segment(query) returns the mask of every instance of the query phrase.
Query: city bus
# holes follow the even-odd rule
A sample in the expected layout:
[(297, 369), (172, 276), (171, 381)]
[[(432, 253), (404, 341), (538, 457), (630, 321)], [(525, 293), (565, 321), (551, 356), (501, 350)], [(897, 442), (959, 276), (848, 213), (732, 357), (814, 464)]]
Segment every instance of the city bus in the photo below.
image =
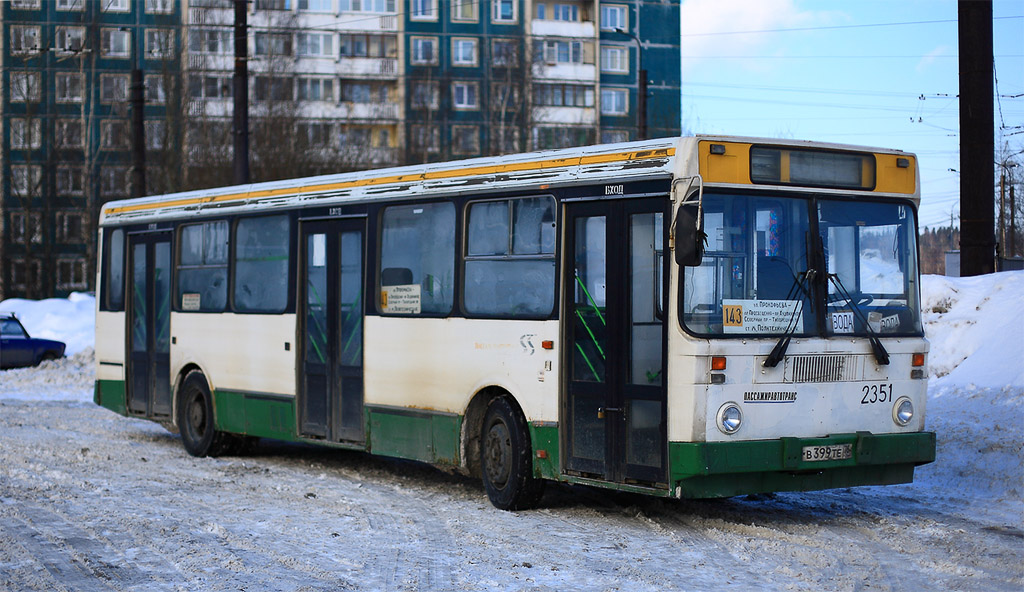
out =
[(481, 479), (489, 499), (499, 509), (518, 510), (536, 506), (548, 480), (681, 499), (912, 482), (915, 467), (935, 460), (935, 434), (925, 430), (928, 343), (922, 329), (917, 245), (918, 167), (915, 155), (894, 150), (795, 141), (717, 136), (696, 136), (583, 147), (260, 183), (109, 202), (102, 207), (97, 286), (95, 403), (126, 416), (150, 419), (177, 431), (187, 452), (197, 457), (231, 454), (255, 437), (317, 444), (451, 467)]

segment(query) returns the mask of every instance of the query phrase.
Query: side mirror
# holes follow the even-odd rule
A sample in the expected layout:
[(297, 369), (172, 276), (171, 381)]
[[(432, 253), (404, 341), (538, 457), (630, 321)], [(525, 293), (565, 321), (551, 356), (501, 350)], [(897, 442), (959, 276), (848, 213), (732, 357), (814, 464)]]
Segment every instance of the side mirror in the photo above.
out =
[(675, 262), (681, 266), (697, 266), (701, 264), (705, 248), (707, 244), (707, 234), (702, 230), (698, 229), (698, 205), (694, 203), (682, 205), (678, 208), (674, 230), (675, 244)]

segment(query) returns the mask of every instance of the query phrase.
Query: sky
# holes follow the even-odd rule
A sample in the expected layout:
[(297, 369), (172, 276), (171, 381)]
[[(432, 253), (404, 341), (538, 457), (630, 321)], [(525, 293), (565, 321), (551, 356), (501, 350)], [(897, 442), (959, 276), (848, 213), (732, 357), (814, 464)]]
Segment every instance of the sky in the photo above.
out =
[[(682, 0), (682, 125), (684, 133), (704, 133), (787, 138), (900, 149), (918, 155), (922, 192), (919, 220), (922, 227), (948, 226), (952, 212), (954, 225), (959, 226), (959, 137), (957, 1), (953, 0)], [(1024, 159), (1024, 55), (1024, 0), (993, 0), (993, 28), (997, 102), (995, 106), (996, 150)]]

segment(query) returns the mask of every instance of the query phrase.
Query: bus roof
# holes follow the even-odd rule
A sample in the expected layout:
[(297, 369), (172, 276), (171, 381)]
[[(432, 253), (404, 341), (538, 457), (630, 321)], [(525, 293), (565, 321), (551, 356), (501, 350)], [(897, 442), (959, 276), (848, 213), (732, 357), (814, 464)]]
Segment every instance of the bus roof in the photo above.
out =
[(471, 192), (478, 193), (496, 189), (516, 190), (543, 189), (571, 184), (632, 181), (683, 175), (686, 170), (696, 170), (694, 145), (701, 141), (717, 141), (902, 155), (898, 150), (804, 141), (712, 135), (699, 135), (562, 149), (343, 173), (183, 192), (108, 202), (102, 207), (100, 225), (115, 225), (195, 216), (300, 207), (306, 205), (329, 206), (368, 200), (406, 199), (416, 197), (448, 197)]

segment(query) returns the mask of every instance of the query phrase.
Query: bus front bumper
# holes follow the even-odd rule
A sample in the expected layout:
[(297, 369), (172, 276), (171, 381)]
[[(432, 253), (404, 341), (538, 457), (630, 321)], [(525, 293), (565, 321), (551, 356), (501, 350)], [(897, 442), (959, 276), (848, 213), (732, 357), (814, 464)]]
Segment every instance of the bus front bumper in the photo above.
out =
[[(779, 491), (807, 491), (869, 485), (885, 485), (912, 482), (915, 467), (935, 460), (936, 438), (933, 432), (898, 434), (874, 434), (862, 432), (818, 438), (783, 438), (775, 440), (729, 442), (670, 443), (671, 485), (676, 498), (711, 498)], [(840, 457), (850, 454), (850, 458), (829, 458), (834, 455)]]

